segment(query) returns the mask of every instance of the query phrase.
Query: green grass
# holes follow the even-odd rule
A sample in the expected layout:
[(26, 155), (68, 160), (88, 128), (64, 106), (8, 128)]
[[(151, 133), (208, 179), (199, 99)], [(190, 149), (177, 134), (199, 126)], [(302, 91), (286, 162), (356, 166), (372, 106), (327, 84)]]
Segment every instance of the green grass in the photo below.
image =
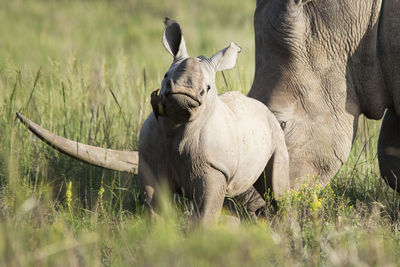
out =
[[(246, 93), (251, 86), (254, 70), (253, 12), (256, 1), (165, 1), (161, 0), (143, 1), (39, 1), (0, 1), (0, 266), (88, 265), (123, 266), (201, 266), (330, 265), (377, 265), (400, 265), (400, 236), (398, 231), (400, 198), (380, 179), (376, 156), (376, 147), (379, 123), (360, 119), (360, 129), (348, 161), (325, 189), (312, 184), (296, 192), (288, 192), (280, 202), (277, 211), (268, 210), (266, 218), (257, 222), (245, 221), (237, 227), (224, 217), (216, 224), (207, 228), (194, 228), (190, 226), (186, 210), (188, 206), (177, 198), (173, 206), (166, 201), (161, 221), (150, 221), (142, 215), (142, 207), (136, 202), (138, 195), (135, 177), (90, 166), (71, 159), (53, 150), (34, 137), (15, 118), (15, 112), (19, 111), (46, 128), (65, 137), (94, 145), (110, 148), (133, 150), (137, 148), (139, 128), (150, 111), (149, 94), (160, 86), (160, 82), (172, 59), (161, 44), (164, 16), (175, 18), (181, 23), (190, 55), (209, 56), (233, 41), (244, 47), (236, 68), (216, 76), (219, 91), (238, 90)], [(67, 198), (69, 181), (72, 185), (70, 202)]]

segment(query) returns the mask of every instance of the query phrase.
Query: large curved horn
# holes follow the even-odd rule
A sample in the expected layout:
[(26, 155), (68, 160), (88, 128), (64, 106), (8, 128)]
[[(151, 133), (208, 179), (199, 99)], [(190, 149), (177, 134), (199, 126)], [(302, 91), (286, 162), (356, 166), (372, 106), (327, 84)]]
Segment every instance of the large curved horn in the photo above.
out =
[(122, 151), (102, 148), (84, 144), (61, 137), (41, 127), (23, 116), (17, 112), (16, 114), (18, 118), (23, 124), (27, 126), (30, 131), (43, 141), (54, 148), (63, 153), (79, 160), (90, 164), (108, 169), (136, 174), (138, 169), (138, 151)]

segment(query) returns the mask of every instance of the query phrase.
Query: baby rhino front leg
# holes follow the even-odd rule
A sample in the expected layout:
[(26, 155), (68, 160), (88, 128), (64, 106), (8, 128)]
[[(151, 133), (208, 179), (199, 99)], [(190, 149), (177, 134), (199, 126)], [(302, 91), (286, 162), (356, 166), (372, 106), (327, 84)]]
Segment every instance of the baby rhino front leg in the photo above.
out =
[(194, 203), (199, 219), (202, 224), (206, 224), (211, 222), (216, 219), (221, 211), (223, 204), (227, 186), (225, 176), (220, 172), (216, 170), (210, 170), (208, 173), (194, 183), (193, 192), (193, 197)]

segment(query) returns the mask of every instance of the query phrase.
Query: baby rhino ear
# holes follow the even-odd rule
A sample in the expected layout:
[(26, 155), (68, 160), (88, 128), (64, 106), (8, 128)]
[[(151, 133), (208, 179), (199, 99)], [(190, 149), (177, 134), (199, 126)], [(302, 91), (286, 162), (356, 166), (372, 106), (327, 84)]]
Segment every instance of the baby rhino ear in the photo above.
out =
[(228, 69), (230, 69), (234, 67), (236, 63), (238, 53), (240, 53), (242, 49), (239, 46), (232, 42), (229, 46), (225, 48), (218, 52), (210, 58), (210, 60), (213, 64), (215, 71), (222, 71)]
[(184, 58), (188, 57), (188, 53), (187, 53), (185, 41), (182, 34), (182, 31), (179, 24), (175, 21), (168, 18), (165, 18), (164, 22), (165, 24), (165, 29), (163, 33), (163, 37), (162, 41), (164, 46), (169, 53), (176, 59), (180, 58)]

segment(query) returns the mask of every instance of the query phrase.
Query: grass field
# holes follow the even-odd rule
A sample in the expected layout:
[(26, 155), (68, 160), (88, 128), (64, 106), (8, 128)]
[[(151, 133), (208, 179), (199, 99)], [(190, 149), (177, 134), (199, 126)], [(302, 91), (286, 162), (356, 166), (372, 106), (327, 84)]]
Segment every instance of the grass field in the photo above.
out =
[(132, 1), (44, 1), (0, 0), (0, 266), (211, 266), (319, 265), (336, 266), (400, 266), (399, 197), (380, 180), (376, 156), (376, 145), (380, 123), (360, 118), (360, 128), (348, 161), (328, 186), (324, 188), (312, 184), (297, 191), (288, 192), (279, 203), (279, 210), (268, 209), (266, 218), (254, 222), (246, 219), (240, 226), (233, 225), (224, 217), (215, 225), (205, 228), (190, 228), (184, 205), (165, 201), (162, 220), (150, 221), (141, 215), (142, 208), (136, 201), (138, 196), (135, 177), (90, 166), (71, 159), (53, 150), (34, 137), (15, 118), (15, 112), (19, 111), (46, 128), (67, 138), (102, 147), (130, 150), (137, 149), (139, 128), (150, 111), (149, 97), (151, 92), (160, 86), (160, 82), (172, 59), (161, 44), (164, 16), (175, 18), (181, 23), (190, 55), (210, 56), (234, 40), (243, 48), (235, 68), (217, 76), (218, 91), (239, 90), (246, 93), (251, 86), (254, 70), (253, 12), (256, 1), (171, 0)]

